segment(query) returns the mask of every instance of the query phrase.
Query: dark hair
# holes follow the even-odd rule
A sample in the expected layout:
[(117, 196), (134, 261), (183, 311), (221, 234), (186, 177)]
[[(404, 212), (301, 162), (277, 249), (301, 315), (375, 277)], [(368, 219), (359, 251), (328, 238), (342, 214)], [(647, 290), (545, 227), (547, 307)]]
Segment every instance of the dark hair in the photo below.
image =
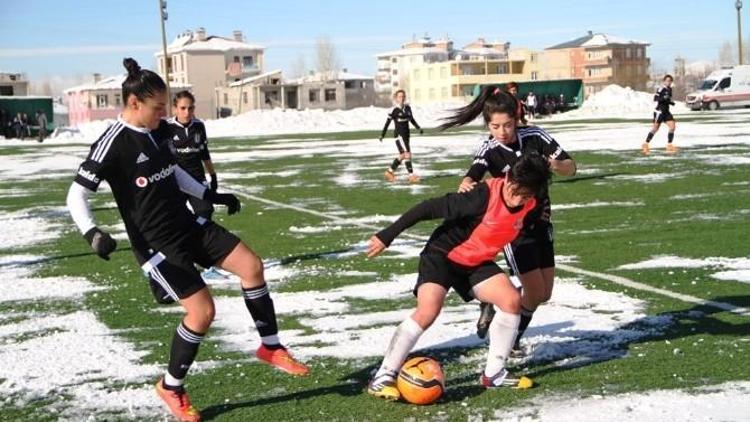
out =
[(159, 75), (149, 70), (141, 69), (137, 62), (131, 58), (125, 58), (122, 65), (127, 69), (128, 74), (125, 80), (122, 84), (122, 94), (123, 102), (126, 103), (130, 95), (135, 95), (139, 101), (143, 101), (147, 98), (153, 97), (158, 93), (166, 91), (166, 84)]
[(490, 122), (492, 114), (499, 113), (507, 114), (515, 120), (518, 116), (516, 115), (517, 107), (517, 100), (510, 94), (503, 90), (500, 86), (490, 85), (484, 87), (479, 95), (470, 103), (463, 107), (456, 109), (452, 115), (444, 119), (444, 123), (439, 126), (439, 130), (445, 130), (450, 128), (467, 124), (473, 121), (477, 116), (482, 115), (486, 124)]
[(508, 173), (509, 180), (516, 184), (518, 188), (531, 194), (537, 197), (543, 197), (550, 183), (551, 173), (547, 159), (535, 152), (524, 155), (513, 165)]
[(667, 79), (668, 78), (673, 81), (674, 81), (674, 79), (672, 75), (671, 74), (667, 74), (663, 77), (663, 81)]
[(173, 105), (176, 106), (179, 100), (183, 98), (187, 98), (190, 99), (193, 104), (195, 103), (195, 98), (192, 93), (186, 90), (184, 90), (175, 94), (174, 98), (173, 99)]
[(404, 89), (400, 89), (396, 91), (395, 91), (393, 95), (394, 99), (399, 93), (403, 93), (405, 97), (406, 95), (406, 93)]
[(513, 82), (508, 82), (506, 85), (506, 90), (510, 90), (512, 88), (518, 88), (518, 84), (517, 83), (512, 81)]

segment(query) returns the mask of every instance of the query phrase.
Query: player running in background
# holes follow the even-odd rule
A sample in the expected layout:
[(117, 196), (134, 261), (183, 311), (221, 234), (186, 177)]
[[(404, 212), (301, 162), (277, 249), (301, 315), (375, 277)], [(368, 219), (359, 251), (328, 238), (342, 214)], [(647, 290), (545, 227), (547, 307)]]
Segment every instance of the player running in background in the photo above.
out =
[(406, 94), (404, 90), (399, 90), (393, 95), (397, 104), (389, 114), (379, 139), (382, 141), (386, 134), (391, 121), (394, 121), (394, 136), (399, 155), (393, 161), (391, 165), (385, 172), (385, 179), (391, 182), (396, 180), (395, 172), (403, 160), (403, 162), (409, 174), (408, 179), (411, 183), (415, 183), (419, 181), (419, 177), (414, 174), (411, 160), (412, 156), (410, 146), (410, 122), (422, 135), (423, 131), (415, 120), (410, 106), (405, 103), (406, 99)]
[(518, 120), (519, 126), (527, 126), (526, 112), (524, 103), (518, 96), (518, 84), (515, 82), (510, 82), (506, 84), (505, 88), (509, 94), (511, 94), (517, 101), (516, 117), (518, 115)]
[(674, 118), (670, 111), (670, 106), (675, 104), (672, 98), (672, 91), (673, 77), (668, 74), (664, 76), (662, 84), (657, 90), (654, 96), (654, 100), (657, 104), (653, 116), (653, 125), (647, 136), (645, 141), (642, 145), (642, 152), (645, 156), (650, 154), (650, 142), (659, 129), (662, 122), (668, 125), (668, 142), (666, 148), (667, 154), (675, 154), (678, 150), (673, 143), (675, 130), (676, 126)]
[(520, 317), (521, 295), (495, 261), (497, 254), (520, 233), (525, 216), (536, 207), (535, 197), (540, 196), (547, 185), (550, 172), (546, 159), (538, 155), (528, 154), (516, 162), (503, 178), (496, 178), (480, 183), (473, 190), (463, 193), (453, 193), (425, 201), (407, 211), (394, 223), (369, 239), (368, 257), (375, 257), (385, 250), (401, 232), (421, 221), (442, 218), (443, 222), (431, 235), (420, 255), (417, 284), (414, 289), (418, 305), (411, 315), (399, 325), (390, 342), (381, 365), (368, 386), (368, 393), (387, 400), (396, 400), (401, 396), (394, 382), (404, 361), (424, 331), (430, 327), (440, 313), (448, 290), (452, 288), (467, 302), (474, 298), (497, 307), (497, 314), (489, 328), (490, 340), (486, 365), (479, 382), (486, 388), (506, 386), (526, 388), (531, 387), (531, 379), (513, 377), (504, 367), (516, 335)]
[[(442, 130), (467, 124), (482, 115), (490, 133), (476, 153), (473, 163), (459, 186), (458, 192), (471, 191), (483, 178), (488, 171), (492, 177), (503, 177), (519, 159), (530, 154), (537, 154), (545, 157), (552, 172), (564, 176), (573, 176), (577, 170), (575, 162), (546, 131), (536, 126), (517, 127), (517, 102), (513, 97), (498, 87), (487, 86), (473, 102), (459, 109), (440, 126)], [(546, 185), (537, 197), (537, 207), (525, 217), (522, 233), (510, 244), (505, 247), (504, 254), (512, 275), (518, 276), (522, 286), (521, 317), (518, 334), (514, 344), (514, 353), (520, 353), (520, 339), (528, 326), (537, 307), (551, 298), (554, 281), (555, 266), (550, 199)], [(479, 337), (484, 338), (494, 315), (494, 307), (483, 303), (481, 316), (477, 325)]]
[(122, 86), (123, 110), (118, 118), (91, 147), (89, 155), (79, 168), (68, 194), (67, 204), (74, 221), (96, 254), (106, 260), (116, 248), (116, 243), (109, 234), (97, 227), (88, 202), (89, 195), (96, 191), (101, 181), (106, 180), (110, 186), (139, 265), (183, 306), (185, 313), (173, 336), (167, 373), (156, 384), (156, 392), (180, 421), (200, 421), (200, 413), (192, 406), (184, 386), (185, 377), (214, 318), (215, 310), (212, 295), (195, 267), (196, 263), (205, 267), (216, 265), (240, 277), (245, 304), (261, 337), (262, 344), (255, 354), (259, 359), (291, 374), (304, 375), (310, 371), (306, 366), (294, 360), (279, 341), (275, 309), (264, 279), (262, 260), (236, 236), (219, 225), (190, 213), (185, 204), (184, 193), (228, 207), (229, 215), (238, 212), (241, 205), (234, 195), (218, 193), (203, 186), (177, 164), (168, 147), (171, 138), (167, 123), (162, 120), (168, 102), (165, 83), (156, 73), (140, 68), (135, 60), (125, 58), (124, 65), (129, 73)]

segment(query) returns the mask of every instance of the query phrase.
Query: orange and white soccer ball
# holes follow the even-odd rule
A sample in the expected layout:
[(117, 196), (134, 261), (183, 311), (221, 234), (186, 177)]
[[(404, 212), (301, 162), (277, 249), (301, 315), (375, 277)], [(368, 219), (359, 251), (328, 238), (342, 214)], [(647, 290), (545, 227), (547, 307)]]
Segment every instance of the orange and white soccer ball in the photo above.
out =
[(436, 360), (428, 357), (416, 357), (409, 360), (402, 366), (397, 379), (397, 387), (403, 399), (412, 404), (423, 405), (431, 404), (438, 400), (442, 395), (445, 389), (445, 379), (444, 374), (440, 365)]

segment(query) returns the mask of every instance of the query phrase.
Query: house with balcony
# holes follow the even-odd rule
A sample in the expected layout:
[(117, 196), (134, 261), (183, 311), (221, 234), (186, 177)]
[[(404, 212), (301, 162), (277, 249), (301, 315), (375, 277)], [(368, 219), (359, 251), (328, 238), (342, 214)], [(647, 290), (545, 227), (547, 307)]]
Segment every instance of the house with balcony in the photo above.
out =
[(263, 74), (264, 62), (264, 47), (256, 44), (247, 43), (241, 31), (234, 30), (231, 38), (212, 35), (207, 35), (204, 27), (193, 31), (187, 31), (179, 35), (167, 46), (168, 60), (165, 61), (163, 51), (155, 52), (158, 73), (164, 77), (168, 68), (170, 84), (186, 84), (192, 86), (192, 91), (196, 98), (196, 116), (204, 119), (216, 117), (220, 105), (215, 97), (217, 88), (226, 87), (233, 83)]
[(544, 75), (543, 79), (582, 79), (584, 84), (584, 95), (587, 97), (599, 91), (608, 85), (613, 84), (630, 87), (635, 90), (646, 91), (649, 78), (650, 60), (647, 56), (646, 49), (650, 44), (647, 42), (621, 38), (606, 34), (589, 32), (585, 36), (566, 42), (545, 49), (543, 68)]
[[(91, 83), (84, 84), (65, 89), (63, 93), (67, 104), (68, 116), (68, 124), (75, 127), (80, 124), (95, 120), (114, 119), (121, 113), (123, 106), (122, 85), (127, 75), (123, 74), (103, 78), (96, 72)], [(181, 83), (175, 83), (172, 89), (176, 90), (191, 89), (190, 85)]]
[(502, 42), (488, 42), (480, 38), (455, 52), (450, 60), (434, 63), (424, 63), (411, 67), (409, 71), (409, 83), (407, 91), (411, 103), (420, 104), (441, 101), (465, 101), (474, 96), (474, 90), (477, 85), (492, 84), (501, 84), (509, 82), (522, 80), (527, 77), (525, 57), (511, 58), (509, 54), (511, 44)]

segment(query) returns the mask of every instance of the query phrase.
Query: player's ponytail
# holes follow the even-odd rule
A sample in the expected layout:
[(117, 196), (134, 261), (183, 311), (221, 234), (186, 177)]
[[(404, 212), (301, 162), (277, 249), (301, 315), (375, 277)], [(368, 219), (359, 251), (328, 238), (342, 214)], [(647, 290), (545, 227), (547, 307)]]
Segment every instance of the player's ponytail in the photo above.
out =
[(137, 99), (142, 102), (147, 98), (153, 97), (160, 93), (166, 92), (166, 84), (159, 75), (149, 70), (142, 69), (134, 59), (126, 57), (123, 61), (123, 65), (126, 69), (128, 74), (125, 80), (122, 84), (122, 94), (123, 102), (127, 105), (127, 100), (131, 94), (136, 96)]
[(516, 120), (517, 101), (514, 97), (499, 86), (493, 85), (489, 85), (484, 87), (478, 96), (470, 103), (463, 107), (456, 109), (452, 115), (444, 119), (444, 123), (439, 126), (439, 130), (446, 130), (453, 127), (462, 126), (472, 122), (481, 114), (486, 124), (491, 120), (491, 116), (496, 113), (504, 113)]

